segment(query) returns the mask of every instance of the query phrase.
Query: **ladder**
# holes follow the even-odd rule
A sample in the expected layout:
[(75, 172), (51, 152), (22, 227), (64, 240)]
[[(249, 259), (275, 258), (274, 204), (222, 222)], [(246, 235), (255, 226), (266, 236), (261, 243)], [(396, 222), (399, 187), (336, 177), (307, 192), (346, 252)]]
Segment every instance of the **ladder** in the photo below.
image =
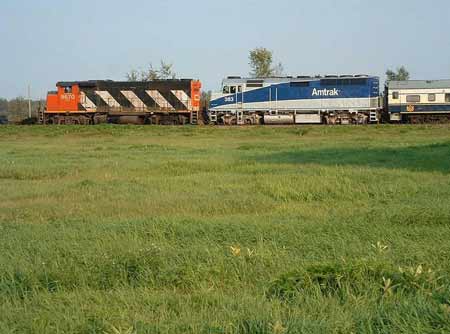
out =
[(372, 123), (376, 123), (380, 120), (378, 120), (378, 115), (377, 111), (370, 111), (369, 120)]
[(241, 125), (244, 124), (243, 117), (243, 112), (241, 111), (237, 111), (236, 114), (237, 125)]
[(191, 114), (191, 118), (190, 123), (193, 125), (197, 125), (198, 123), (198, 111), (192, 111)]
[(45, 124), (45, 113), (44, 115), (45, 109), (40, 107), (38, 110), (37, 115), (38, 113), (38, 118), (37, 120), (38, 124), (43, 124), (41, 125)]

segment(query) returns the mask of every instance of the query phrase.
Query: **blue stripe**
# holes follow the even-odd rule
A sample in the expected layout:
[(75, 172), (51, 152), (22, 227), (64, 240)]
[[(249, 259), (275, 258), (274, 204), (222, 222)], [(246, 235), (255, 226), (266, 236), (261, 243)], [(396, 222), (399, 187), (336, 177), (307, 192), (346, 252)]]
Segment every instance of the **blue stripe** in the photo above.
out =
[[(441, 112), (446, 111), (450, 112), (450, 103), (449, 104), (445, 104), (423, 105), (413, 105), (414, 107), (414, 112)], [(394, 113), (404, 112), (408, 112), (407, 107), (408, 109), (408, 105), (389, 105), (389, 112)]]

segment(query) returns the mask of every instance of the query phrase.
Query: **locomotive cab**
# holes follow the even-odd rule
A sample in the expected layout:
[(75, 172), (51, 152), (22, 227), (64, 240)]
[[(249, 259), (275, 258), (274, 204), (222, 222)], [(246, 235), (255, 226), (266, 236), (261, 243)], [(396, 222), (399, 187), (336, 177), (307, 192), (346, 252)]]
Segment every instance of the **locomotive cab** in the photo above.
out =
[(57, 91), (53, 92), (49, 92), (47, 96), (47, 109), (46, 107), (48, 113), (62, 113), (75, 112), (79, 111), (78, 105), (80, 98), (80, 90), (78, 85), (69, 83), (57, 83)]

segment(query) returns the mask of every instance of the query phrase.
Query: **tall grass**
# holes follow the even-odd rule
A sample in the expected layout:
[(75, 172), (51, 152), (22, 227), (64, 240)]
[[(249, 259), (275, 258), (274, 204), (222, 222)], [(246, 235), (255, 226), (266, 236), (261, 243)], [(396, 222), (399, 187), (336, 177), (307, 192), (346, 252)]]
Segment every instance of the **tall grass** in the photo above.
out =
[(63, 127), (6, 127), (0, 127), (0, 333), (445, 333), (450, 331), (450, 227), (450, 128), (445, 126), (303, 127), (149, 127), (129, 126)]

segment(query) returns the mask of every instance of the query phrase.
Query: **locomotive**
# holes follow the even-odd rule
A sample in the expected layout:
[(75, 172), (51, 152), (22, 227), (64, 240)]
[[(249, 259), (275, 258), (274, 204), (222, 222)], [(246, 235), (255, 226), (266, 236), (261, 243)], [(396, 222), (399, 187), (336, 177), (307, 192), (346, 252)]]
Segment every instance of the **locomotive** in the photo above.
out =
[[(367, 124), (384, 122), (403, 123), (450, 122), (450, 80), (432, 80), (390, 81), (386, 83), (384, 93), (380, 94), (380, 81), (378, 77), (366, 75), (327, 75), (314, 77), (308, 76), (258, 78), (227, 77), (223, 80), (220, 92), (212, 94), (209, 108), (203, 112), (206, 123), (218, 125), (295, 124)], [(107, 123), (160, 124), (178, 125), (187, 124), (198, 124), (200, 115), (201, 81), (190, 79), (171, 79), (145, 82), (124, 82), (105, 80), (98, 80), (67, 82), (57, 82), (57, 91), (48, 93), (46, 107), (38, 116), (41, 124), (92, 124)]]
[(305, 124), (309, 123), (342, 124), (365, 124), (378, 122), (380, 118), (381, 108), (378, 77), (365, 75), (344, 75), (338, 76), (328, 75), (324, 77), (312, 77), (306, 76), (256, 79), (251, 78), (229, 77), (222, 82), (222, 93), (214, 94), (210, 103), (209, 119), (212, 123), (229, 125), (236, 124)]
[(57, 91), (48, 92), (46, 107), (40, 114), (39, 121), (44, 124), (96, 124), (108, 122), (117, 123), (158, 124), (197, 124), (200, 102), (201, 82), (190, 79), (156, 80), (146, 82), (122, 82), (107, 80), (98, 80), (67, 82), (57, 82)]

